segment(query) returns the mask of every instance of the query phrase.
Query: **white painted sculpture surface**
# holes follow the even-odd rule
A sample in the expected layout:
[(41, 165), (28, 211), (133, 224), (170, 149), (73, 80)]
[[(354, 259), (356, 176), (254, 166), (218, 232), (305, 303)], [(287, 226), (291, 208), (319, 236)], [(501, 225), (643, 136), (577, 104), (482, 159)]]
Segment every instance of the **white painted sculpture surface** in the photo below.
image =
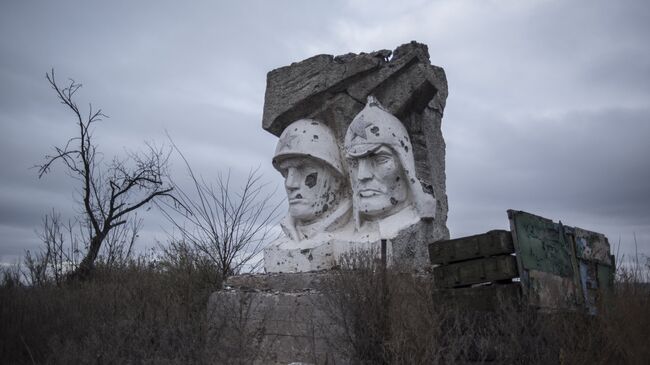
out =
[(265, 267), (268, 272), (284, 272), (307, 271), (328, 268), (332, 265), (333, 255), (332, 243), (337, 239), (336, 234), (344, 231), (350, 220), (351, 205), (348, 178), (340, 157), (340, 150), (332, 132), (327, 126), (315, 120), (301, 119), (288, 126), (280, 136), (273, 161), (273, 166), (284, 176), (289, 210), (281, 225), (286, 236), (273, 243), (265, 252)]
[(285, 129), (278, 142), (272, 164), (284, 176), (289, 208), (288, 214), (282, 223), (282, 227), (285, 233), (291, 240), (296, 241), (312, 238), (319, 233), (334, 231), (349, 220), (350, 203), (345, 171), (341, 162), (339, 149), (333, 134), (327, 126), (315, 120), (303, 119), (293, 123)]
[(386, 111), (374, 97), (370, 96), (364, 109), (354, 118), (347, 131), (345, 138), (345, 152), (349, 167), (353, 197), (353, 216), (357, 232), (370, 238), (385, 239), (394, 238), (401, 230), (418, 222), (422, 219), (431, 219), (435, 218), (436, 201), (430, 193), (425, 192), (420, 181), (415, 174), (415, 165), (412, 147), (408, 133), (403, 124), (395, 117)]
[(403, 230), (425, 219), (434, 219), (437, 204), (431, 193), (427, 193), (416, 176), (412, 145), (406, 127), (395, 117), (386, 111), (374, 97), (370, 96), (365, 107), (352, 121), (347, 130), (343, 148), (347, 164), (343, 163), (339, 146), (332, 131), (321, 122), (309, 119), (301, 119), (287, 126), (280, 136), (272, 164), (284, 177), (289, 209), (281, 225), (286, 236), (271, 244), (264, 254), (266, 272), (297, 272), (327, 269), (335, 265), (341, 255), (353, 251), (376, 249), (380, 239), (393, 239)]

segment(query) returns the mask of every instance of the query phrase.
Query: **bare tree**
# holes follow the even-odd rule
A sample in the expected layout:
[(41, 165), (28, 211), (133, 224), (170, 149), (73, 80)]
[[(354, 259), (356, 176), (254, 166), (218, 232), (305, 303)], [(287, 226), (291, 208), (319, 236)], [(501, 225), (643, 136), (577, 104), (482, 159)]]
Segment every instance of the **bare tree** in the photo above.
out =
[(133, 254), (133, 248), (143, 224), (142, 218), (138, 218), (137, 213), (125, 224), (121, 225), (110, 231), (106, 238), (102, 251), (99, 256), (99, 260), (101, 261), (109, 267), (118, 267), (126, 264)]
[(91, 273), (102, 245), (111, 231), (129, 222), (129, 215), (158, 197), (169, 196), (173, 188), (163, 181), (167, 174), (167, 163), (169, 155), (163, 149), (147, 144), (147, 151), (143, 153), (132, 153), (123, 159), (115, 158), (109, 163), (104, 163), (93, 139), (93, 126), (107, 116), (102, 113), (101, 109), (94, 111), (90, 104), (87, 115), (83, 115), (73, 97), (82, 85), (72, 80), (62, 89), (55, 80), (54, 69), (45, 76), (56, 93), (60, 102), (73, 112), (78, 129), (78, 134), (68, 140), (64, 146), (54, 148), (54, 154), (45, 156), (45, 162), (38, 166), (40, 178), (48, 172), (56, 162), (62, 163), (70, 175), (80, 183), (79, 193), (82, 219), (90, 227), (86, 254), (77, 268), (72, 274), (72, 278), (84, 279)]
[(196, 176), (186, 158), (172, 141), (172, 145), (184, 161), (191, 183), (192, 188), (186, 189), (174, 183), (176, 201), (171, 202), (163, 201), (160, 205), (164, 214), (181, 235), (181, 240), (191, 245), (208, 257), (217, 267), (223, 278), (239, 273), (246, 265), (253, 271), (261, 261), (253, 262), (260, 254), (266, 243), (275, 238), (273, 234), (282, 201), (273, 202), (274, 191), (268, 193), (258, 170), (251, 170), (243, 186), (237, 192), (231, 185), (231, 176), (230, 171), (225, 175), (219, 174), (215, 186)]

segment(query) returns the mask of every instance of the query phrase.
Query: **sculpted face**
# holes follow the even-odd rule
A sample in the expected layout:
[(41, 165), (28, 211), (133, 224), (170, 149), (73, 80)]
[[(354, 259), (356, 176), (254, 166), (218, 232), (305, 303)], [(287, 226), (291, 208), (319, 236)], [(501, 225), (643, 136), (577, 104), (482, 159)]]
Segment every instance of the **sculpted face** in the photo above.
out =
[(348, 159), (353, 193), (358, 204), (358, 210), (360, 214), (370, 220), (387, 216), (395, 213), (403, 208), (407, 202), (408, 196), (408, 189), (403, 171), (399, 159), (391, 148), (385, 145), (379, 145), (360, 156), (347, 155)]
[(285, 185), (289, 206), (289, 214), (302, 224), (308, 224), (335, 208), (340, 198), (339, 192), (342, 181), (333, 170), (321, 162), (312, 158), (295, 156), (285, 158), (278, 162), (277, 167), (285, 179)]

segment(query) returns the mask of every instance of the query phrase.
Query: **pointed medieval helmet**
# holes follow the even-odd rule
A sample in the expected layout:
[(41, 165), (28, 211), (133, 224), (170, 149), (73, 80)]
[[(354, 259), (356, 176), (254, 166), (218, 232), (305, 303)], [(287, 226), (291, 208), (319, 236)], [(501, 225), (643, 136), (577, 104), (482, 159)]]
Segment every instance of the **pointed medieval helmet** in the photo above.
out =
[(425, 189), (416, 174), (413, 150), (408, 132), (402, 122), (386, 110), (375, 97), (369, 96), (365, 107), (355, 117), (349, 126), (345, 138), (345, 152), (347, 157), (359, 157), (367, 155), (375, 151), (384, 144), (393, 150), (398, 157), (408, 182), (410, 198), (421, 218), (435, 218), (436, 201), (430, 189)]

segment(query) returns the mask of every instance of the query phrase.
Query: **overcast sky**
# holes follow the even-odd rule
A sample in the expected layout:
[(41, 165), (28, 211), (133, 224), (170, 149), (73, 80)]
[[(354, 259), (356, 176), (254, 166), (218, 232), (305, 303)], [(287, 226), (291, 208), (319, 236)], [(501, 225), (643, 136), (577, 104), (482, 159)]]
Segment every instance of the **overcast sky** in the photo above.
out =
[[(240, 178), (258, 165), (271, 185), (281, 186), (282, 180), (270, 163), (277, 139), (260, 128), (267, 71), (319, 54), (341, 54), (390, 49), (412, 40), (428, 44), (432, 63), (445, 69), (450, 89), (442, 127), (447, 144), (448, 225), (453, 238), (508, 227), (507, 208), (524, 210), (572, 225), (605, 233), (615, 248), (620, 240), (622, 253), (634, 253), (634, 234), (641, 252), (650, 255), (650, 4), (646, 1), (283, 1), (177, 2), (155, 1), (4, 1), (0, 3), (0, 243), (0, 261), (12, 262), (40, 244), (36, 233), (43, 215), (53, 208), (72, 218), (75, 211), (73, 182), (60, 165), (41, 180), (32, 166), (43, 161), (43, 156), (75, 134), (74, 119), (58, 101), (43, 76), (53, 67), (61, 82), (70, 77), (84, 84), (78, 95), (80, 106), (90, 102), (111, 117), (96, 128), (97, 140), (106, 157), (142, 147), (145, 141), (164, 142), (166, 129), (199, 173), (209, 179), (229, 169)], [(153, 209), (140, 215), (145, 219), (140, 248), (155, 246), (155, 240), (165, 241), (165, 223)], [(176, 160), (173, 171), (182, 171)]]

